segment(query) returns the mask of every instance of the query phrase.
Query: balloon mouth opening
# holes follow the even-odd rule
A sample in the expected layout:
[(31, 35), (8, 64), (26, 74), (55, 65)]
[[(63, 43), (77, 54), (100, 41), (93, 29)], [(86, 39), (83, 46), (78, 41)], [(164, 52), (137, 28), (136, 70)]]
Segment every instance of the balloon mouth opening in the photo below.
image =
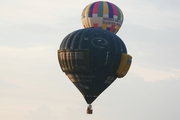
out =
[(90, 105), (97, 97), (98, 96), (92, 95), (85, 95), (84, 97), (88, 105), (89, 104)]

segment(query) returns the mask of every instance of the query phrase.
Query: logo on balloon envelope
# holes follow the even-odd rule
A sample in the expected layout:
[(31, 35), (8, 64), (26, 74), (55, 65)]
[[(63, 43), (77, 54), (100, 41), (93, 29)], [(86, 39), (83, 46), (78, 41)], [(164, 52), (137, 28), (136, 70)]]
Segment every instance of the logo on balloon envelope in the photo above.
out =
[(107, 40), (103, 38), (99, 37), (92, 39), (91, 42), (95, 48), (104, 49), (104, 48), (107, 49), (109, 44)]
[(121, 20), (116, 19), (112, 18), (103, 18), (103, 24), (110, 24), (118, 26), (121, 26)]

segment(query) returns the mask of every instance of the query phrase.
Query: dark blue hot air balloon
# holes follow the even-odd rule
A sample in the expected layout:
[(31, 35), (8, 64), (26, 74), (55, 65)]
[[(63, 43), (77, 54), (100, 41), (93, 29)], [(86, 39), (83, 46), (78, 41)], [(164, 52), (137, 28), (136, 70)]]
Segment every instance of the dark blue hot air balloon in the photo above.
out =
[[(85, 99), (87, 103), (91, 106), (90, 104), (109, 86), (114, 82), (117, 77), (121, 78), (125, 76), (129, 69), (131, 64), (132, 57), (127, 54), (127, 50), (125, 45), (123, 41), (116, 35), (106, 30), (94, 28), (88, 28), (84, 29), (80, 29), (73, 32), (67, 35), (63, 40), (58, 51), (58, 58), (60, 66), (63, 72), (65, 72), (68, 77), (77, 88), (81, 92)], [(92, 110), (88, 110), (88, 113), (92, 113)]]

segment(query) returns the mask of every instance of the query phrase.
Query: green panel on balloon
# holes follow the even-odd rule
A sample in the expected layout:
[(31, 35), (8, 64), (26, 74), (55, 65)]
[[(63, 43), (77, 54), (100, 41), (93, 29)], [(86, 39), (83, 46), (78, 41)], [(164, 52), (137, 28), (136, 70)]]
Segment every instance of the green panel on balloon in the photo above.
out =
[(58, 53), (60, 64), (63, 72), (88, 72), (89, 70), (89, 50), (74, 50), (70, 49), (68, 50), (59, 50)]

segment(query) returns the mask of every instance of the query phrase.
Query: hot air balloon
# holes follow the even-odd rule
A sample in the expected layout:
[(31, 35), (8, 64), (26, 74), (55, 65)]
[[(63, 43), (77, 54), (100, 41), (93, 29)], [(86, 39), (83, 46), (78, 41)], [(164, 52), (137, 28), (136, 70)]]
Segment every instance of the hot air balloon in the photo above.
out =
[(99, 1), (90, 4), (85, 7), (82, 13), (81, 18), (82, 23), (85, 29), (86, 28), (92, 28), (90, 27), (96, 28), (100, 28), (106, 30), (107, 30), (116, 34), (119, 30), (123, 22), (123, 14), (120, 8), (114, 4), (106, 1)]
[(87, 28), (85, 29), (80, 29), (73, 32), (67, 35), (63, 40), (58, 51), (58, 58), (60, 66), (62, 70), (82, 94), (86, 101), (89, 106), (87, 112), (88, 114), (92, 114), (91, 103), (109, 86), (114, 82), (117, 77), (121, 78), (125, 76), (129, 69), (131, 62), (132, 57), (127, 54), (127, 50), (125, 45), (123, 41), (116, 35), (106, 30), (93, 28)]

